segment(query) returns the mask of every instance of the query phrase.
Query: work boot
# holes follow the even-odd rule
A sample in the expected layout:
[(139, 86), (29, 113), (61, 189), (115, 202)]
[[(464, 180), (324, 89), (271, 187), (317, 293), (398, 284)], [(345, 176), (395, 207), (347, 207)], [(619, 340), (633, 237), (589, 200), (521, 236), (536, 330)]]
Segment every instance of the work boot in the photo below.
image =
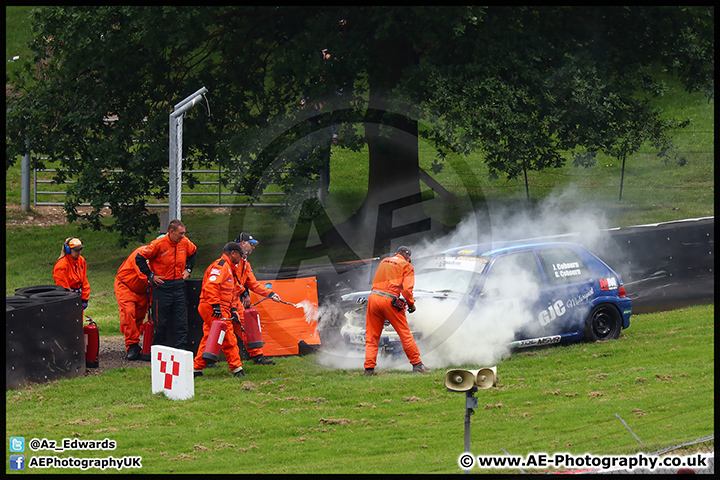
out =
[(236, 377), (241, 378), (245, 378), (246, 376), (246, 375), (242, 369), (239, 370), (233, 373), (233, 376)]
[(430, 372), (430, 370), (424, 366), (422, 362), (417, 364), (413, 365), (413, 370), (412, 368), (413, 373), (420, 374), (422, 374)]
[(213, 362), (207, 362), (206, 360), (206, 364), (205, 368), (219, 368), (217, 364)]
[(135, 343), (130, 345), (127, 350), (126, 359), (130, 361), (132, 361), (139, 360), (142, 351), (141, 348), (138, 343)]
[(277, 363), (273, 360), (269, 359), (263, 355), (261, 355), (263, 354), (252, 357), (251, 358), (255, 364), (270, 365), (274, 365)]
[(196, 378), (200, 377), (204, 377), (202, 370), (195, 370), (193, 373), (193, 377)]
[(377, 375), (377, 374), (374, 369), (375, 368), (366, 368), (364, 374), (364, 376), (373, 376)]

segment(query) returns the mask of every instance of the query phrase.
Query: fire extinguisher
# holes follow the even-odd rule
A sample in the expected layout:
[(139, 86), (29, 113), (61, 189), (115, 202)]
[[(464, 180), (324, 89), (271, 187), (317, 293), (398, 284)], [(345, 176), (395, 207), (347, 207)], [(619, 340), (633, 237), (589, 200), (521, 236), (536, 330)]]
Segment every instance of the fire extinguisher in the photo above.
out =
[(148, 305), (146, 322), (141, 325), (141, 328), (143, 337), (142, 348), (140, 356), (140, 360), (147, 361), (151, 361), (151, 348), (153, 341), (154, 333), (153, 310), (150, 285), (148, 282), (147, 293)]
[(214, 320), (211, 325), (211, 327), (206, 344), (205, 349), (202, 355), (202, 359), (209, 363), (216, 363), (219, 359), (219, 353), (227, 331), (227, 326), (225, 320)]
[(244, 313), (244, 323), (243, 327), (245, 332), (247, 349), (253, 349), (260, 348), (265, 344), (262, 340), (260, 321), (258, 309), (253, 308), (247, 308)]
[(99, 333), (97, 325), (90, 317), (87, 317), (89, 324), (84, 326), (83, 330), (84, 332), (84, 338), (86, 362), (86, 368), (99, 368)]
[(149, 317), (148, 320), (144, 323), (141, 326), (143, 337), (142, 346), (142, 350), (140, 355), (140, 359), (146, 361), (151, 361), (151, 347), (153, 342), (154, 330), (154, 324)]

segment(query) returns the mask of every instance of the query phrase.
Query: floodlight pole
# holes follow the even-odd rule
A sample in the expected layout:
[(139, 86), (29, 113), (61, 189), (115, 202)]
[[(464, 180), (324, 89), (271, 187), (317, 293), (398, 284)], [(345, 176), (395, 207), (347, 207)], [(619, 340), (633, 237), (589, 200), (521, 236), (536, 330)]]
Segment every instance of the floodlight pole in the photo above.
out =
[(169, 117), (169, 220), (177, 219), (181, 219), (182, 175), (182, 150), (183, 118), (184, 114), (194, 106), (201, 98), (205, 98), (207, 104), (207, 100), (203, 95), (208, 92), (207, 87), (203, 87), (174, 106), (174, 110)]

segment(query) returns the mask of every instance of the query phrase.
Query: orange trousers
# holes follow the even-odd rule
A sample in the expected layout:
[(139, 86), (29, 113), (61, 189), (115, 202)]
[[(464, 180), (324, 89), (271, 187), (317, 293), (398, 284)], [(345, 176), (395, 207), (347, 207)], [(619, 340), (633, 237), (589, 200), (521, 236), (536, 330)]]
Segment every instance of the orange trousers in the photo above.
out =
[(414, 365), (421, 363), (420, 353), (408, 325), (404, 311), (400, 311), (391, 305), (392, 300), (386, 297), (374, 294), (370, 294), (368, 298), (367, 306), (365, 340), (365, 359), (364, 366), (366, 369), (371, 368), (375, 368), (378, 351), (378, 346), (381, 333), (383, 329), (385, 320), (387, 319), (399, 335), (403, 349), (411, 364)]
[(133, 344), (139, 344), (141, 327), (146, 316), (148, 305), (148, 299), (147, 295), (140, 295), (132, 291), (125, 285), (116, 281), (114, 284), (115, 295), (119, 306), (120, 324), (120, 330), (124, 334), (126, 349)]
[[(194, 361), (194, 370), (202, 370), (208, 363), (202, 358), (213, 321), (219, 320), (212, 316), (213, 310), (212, 305), (201, 301), (198, 306), (198, 312), (203, 320), (203, 336), (198, 348)], [(242, 366), (242, 362), (239, 354), (239, 350), (235, 333), (233, 328), (234, 324), (231, 320), (225, 320), (227, 330), (221, 347), (229, 366), (230, 372)], [(222, 314), (224, 318), (230, 318), (229, 308), (222, 307)]]

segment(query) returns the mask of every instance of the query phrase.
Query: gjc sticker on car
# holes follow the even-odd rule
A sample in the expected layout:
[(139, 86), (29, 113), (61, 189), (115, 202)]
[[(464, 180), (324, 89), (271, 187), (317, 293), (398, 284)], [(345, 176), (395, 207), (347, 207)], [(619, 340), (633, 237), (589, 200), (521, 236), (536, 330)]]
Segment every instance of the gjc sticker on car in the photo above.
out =
[(562, 300), (558, 300), (552, 305), (546, 309), (540, 312), (539, 317), (540, 325), (545, 326), (557, 318), (565, 314), (566, 309)]

